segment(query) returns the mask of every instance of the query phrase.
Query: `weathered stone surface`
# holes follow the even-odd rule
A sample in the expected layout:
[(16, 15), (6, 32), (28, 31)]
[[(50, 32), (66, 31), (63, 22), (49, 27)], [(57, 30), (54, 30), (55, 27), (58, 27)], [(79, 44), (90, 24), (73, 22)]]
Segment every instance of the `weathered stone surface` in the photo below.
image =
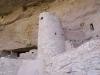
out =
[[(99, 12), (99, 4), (100, 2), (96, 0), (69, 0), (56, 0), (55, 2), (49, 3), (47, 2), (50, 2), (46, 0), (46, 3), (44, 0), (44, 3), (40, 3), (39, 5), (33, 6), (29, 6), (25, 11), (20, 7), (12, 12), (13, 13), (3, 16), (0, 17), (0, 50), (7, 49), (11, 50), (9, 49), (21, 48), (23, 47), (37, 45), (37, 41), (38, 25), (38, 16), (40, 12), (45, 11), (49, 11), (55, 14), (60, 17), (61, 22), (63, 26), (65, 33), (66, 40), (72, 41), (71, 42), (74, 47), (77, 47), (88, 40), (90, 40), (92, 38), (97, 37), (97, 39), (100, 34), (99, 33), (99, 17), (100, 19)], [(40, 0), (28, 0), (25, 2), (26, 6), (28, 2), (30, 5), (31, 1), (32, 1), (33, 5), (36, 1), (36, 3)], [(92, 23), (94, 27), (94, 31), (91, 31), (90, 28), (90, 24)], [(0, 3), (1, 4), (6, 2), (7, 4), (7, 1), (10, 2), (9, 0), (2, 0)], [(20, 1), (22, 0), (19, 0), (19, 3), (23, 3), (25, 1), (21, 2)], [(4, 8), (3, 9), (5, 8), (1, 7), (0, 8)], [(17, 1), (16, 4), (18, 3)], [(90, 4), (91, 2), (91, 6)]]
[[(36, 28), (37, 30), (37, 25), (34, 25), (34, 21), (33, 21), (34, 19), (32, 15), (32, 12), (26, 13), (21, 12), (21, 10), (17, 10), (19, 11), (16, 11), (12, 14), (7, 16), (0, 20), (3, 20), (0, 22), (2, 25), (1, 31), (0, 34), (1, 35), (0, 40), (1, 44), (0, 42), (0, 50), (9, 50), (14, 49), (21, 48), (29, 46), (37, 45), (37, 39), (36, 41), (37, 36), (37, 32)], [(20, 12), (22, 13), (19, 13)]]
[(12, 0), (14, 1), (6, 0), (1, 0), (0, 3), (0, 16), (5, 15), (7, 15), (13, 11), (17, 8), (19, 7), (23, 7), (23, 10), (26, 10), (27, 8), (27, 6), (34, 6), (40, 4), (41, 1), (42, 3), (45, 2), (50, 2), (55, 0)]
[(83, 45), (78, 48), (74, 49), (76, 50), (70, 51), (68, 53), (68, 51), (64, 53), (58, 55), (54, 57), (53, 58), (51, 61), (52, 65), (47, 65), (50, 67), (47, 67), (47, 71), (46, 72), (51, 75), (99, 75), (100, 73), (100, 60), (99, 62), (100, 58), (100, 48), (99, 50), (100, 46), (100, 40), (92, 40), (88, 42), (83, 44)]
[[(59, 21), (53, 16), (55, 15), (52, 15), (46, 12), (44, 12), (41, 16), (40, 14), (39, 25), (40, 25), (39, 32), (39, 36), (38, 34), (39, 38), (38, 42), (39, 44), (39, 52), (38, 55), (41, 54), (41, 55), (43, 54), (44, 55), (40, 57), (40, 61), (42, 61), (41, 65), (44, 66), (39, 68), (41, 68), (39, 72), (40, 75), (42, 74), (43, 75), (91, 75), (91, 72), (94, 75), (98, 75), (100, 74), (99, 69), (96, 69), (97, 65), (99, 66), (100, 52), (99, 47), (100, 49), (100, 39), (96, 39), (90, 38), (93, 40), (87, 40), (87, 43), (85, 43), (76, 48), (67, 47), (66, 49), (67, 49), (66, 51), (58, 53), (55, 55), (51, 57), (48, 56), (52, 55), (53, 52), (54, 55), (54, 53), (59, 51), (60, 48), (60, 50), (64, 49), (64, 45), (61, 41), (62, 40), (64, 39), (60, 37), (63, 36), (64, 35), (59, 36), (59, 37), (53, 36), (53, 33), (56, 32), (59, 34), (63, 31), (60, 30), (61, 27), (59, 27)], [(53, 24), (55, 24), (55, 29), (52, 28)], [(57, 45), (61, 42), (61, 45), (59, 46)], [(65, 44), (68, 45), (72, 45), (70, 44)], [(56, 51), (52, 51), (53, 49)], [(42, 50), (44, 51), (40, 51), (40, 50)], [(50, 51), (51, 51), (51, 53), (49, 53)], [(55, 39), (54, 41), (52, 40)], [(47, 58), (46, 56), (47, 54)], [(53, 29), (50, 29), (51, 28)], [(57, 40), (58, 39), (60, 40)], [(56, 44), (53, 44), (54, 43)]]
[[(72, 75), (73, 74), (73, 75), (91, 75), (91, 72), (93, 75), (97, 75), (100, 74), (99, 69), (96, 69), (96, 67), (100, 65), (98, 60), (100, 59), (100, 50), (99, 49), (100, 47), (99, 46), (100, 46), (100, 40), (99, 39), (94, 39), (92, 38), (93, 39), (87, 42), (87, 43), (82, 44), (81, 46), (79, 46), (78, 48), (71, 48), (71, 47), (65, 48), (68, 49), (63, 53), (61, 52), (61, 53), (56, 54), (56, 56), (53, 56), (48, 58), (48, 57), (45, 57), (46, 56), (40, 58), (40, 62), (43, 67), (40, 67), (40, 71), (39, 71), (39, 74), (41, 75), (42, 74), (42, 75)], [(46, 29), (46, 31), (42, 33), (42, 31), (38, 33), (42, 33), (42, 34), (39, 34), (39, 37), (40, 37), (40, 35), (41, 35), (41, 37), (42, 39), (40, 40), (40, 38), (39, 38), (39, 41), (38, 42), (40, 42), (39, 46), (40, 47), (39, 50), (41, 49), (41, 50), (45, 50), (45, 47), (48, 52), (43, 51), (43, 52), (39, 51), (40, 53), (39, 54), (41, 53), (41, 54), (48, 55), (48, 53), (49, 51), (48, 50), (49, 50), (49, 47), (51, 51), (53, 49), (51, 45), (49, 46), (47, 44), (49, 44), (50, 43), (51, 44), (51, 41), (48, 41), (48, 40), (51, 40), (51, 38), (49, 38), (47, 36), (45, 36), (45, 34), (43, 35), (43, 33), (45, 33), (45, 32), (49, 34), (50, 37), (50, 33), (52, 35), (53, 31), (55, 31), (55, 30), (52, 30), (53, 28), (51, 29), (52, 30), (52, 32), (49, 32), (49, 29), (50, 27)], [(40, 27), (39, 30), (42, 30), (43, 28), (41, 28), (41, 26), (44, 26), (44, 29), (46, 26), (48, 26), (49, 23), (51, 25), (52, 24), (52, 20), (56, 18), (52, 16), (45, 13), (43, 13), (44, 15), (40, 16), (40, 20), (42, 19), (42, 21), (39, 21), (40, 22), (40, 25), (41, 25)], [(54, 24), (57, 24), (58, 26), (55, 25), (57, 29), (59, 25), (59, 22), (57, 21), (54, 22)], [(58, 46), (57, 44), (60, 43), (60, 41), (56, 42), (55, 45), (53, 45), (55, 47), (55, 46)], [(44, 43), (46, 42), (46, 45), (45, 44), (41, 44), (41, 41)], [(55, 48), (56, 52), (59, 49)], [(55, 38), (55, 41), (57, 37), (56, 38), (52, 36), (53, 38)], [(58, 35), (60, 32), (58, 32)], [(45, 40), (45, 37), (47, 40)], [(61, 45), (61, 47), (64, 47)], [(48, 21), (48, 19), (50, 20)], [(42, 38), (43, 36), (44, 38)], [(43, 41), (42, 39), (44, 39)], [(60, 46), (58, 48), (60, 48)], [(42, 49), (42, 47), (44, 48)], [(45, 58), (47, 58), (46, 60)], [(54, 53), (54, 52), (51, 52)], [(41, 63), (42, 60), (42, 63)], [(46, 20), (45, 19), (46, 18)], [(44, 21), (42, 22), (42, 21)], [(62, 39), (63, 40), (63, 38)], [(71, 50), (71, 49), (73, 49)], [(92, 63), (92, 62), (94, 62)], [(96, 66), (96, 65), (98, 65)], [(45, 21), (44, 20), (45, 20)], [(55, 22), (56, 22), (56, 23)], [(58, 23), (57, 22), (58, 22)], [(52, 26), (51, 26), (52, 27)], [(45, 29), (44, 30), (45, 30)], [(48, 29), (48, 30), (47, 29)], [(48, 32), (49, 32), (49, 33)], [(62, 35), (63, 36), (63, 35)], [(47, 37), (47, 38), (46, 38)], [(41, 46), (40, 46), (41, 45)], [(47, 46), (46, 45), (47, 45)], [(56, 49), (57, 49), (57, 50)], [(95, 64), (95, 65), (94, 64)], [(42, 68), (42, 69), (41, 69)]]
[(22, 61), (21, 60), (19, 61), (15, 59), (11, 59), (3, 57), (1, 58), (0, 59), (0, 75), (17, 75), (18, 70), (20, 67)]
[[(100, 2), (96, 0), (69, 0), (56, 0), (55, 2), (49, 3), (47, 1), (38, 5), (29, 7), (24, 11), (23, 10), (23, 9), (19, 7), (18, 9), (13, 11), (12, 13), (5, 16), (1, 16), (0, 19), (0, 50), (7, 49), (7, 47), (10, 51), (10, 49), (21, 48), (23, 47), (37, 45), (37, 41), (38, 25), (38, 16), (40, 12), (45, 11), (49, 11), (59, 16), (63, 26), (65, 33), (66, 40), (70, 40), (74, 47), (77, 47), (88, 40), (95, 37), (99, 38), (99, 19), (100, 18), (99, 11), (99, 4)], [(90, 28), (90, 24), (93, 24), (94, 28), (94, 31), (91, 31)], [(33, 5), (35, 1), (36, 0), (27, 0), (26, 3), (27, 3), (27, 1), (30, 3), (30, 1), (33, 1)], [(38, 0), (35, 2), (37, 3)], [(5, 0), (3, 1), (6, 2)], [(6, 0), (8, 1), (10, 0)], [(91, 6), (90, 4), (91, 2)]]
[[(66, 34), (67, 36), (66, 37), (69, 37), (69, 38), (67, 38), (68, 42), (65, 43), (68, 43), (66, 44), (68, 46), (69, 45), (70, 47), (68, 47), (66, 48), (67, 50), (65, 51), (65, 53), (61, 53), (53, 57), (49, 60), (49, 63), (45, 65), (45, 67), (41, 70), (40, 67), (42, 67), (40, 63), (42, 62), (37, 60), (31, 60), (29, 61), (29, 60), (24, 60), (23, 63), (21, 62), (22, 63), (20, 68), (19, 71), (18, 71), (18, 68), (14, 68), (14, 67), (16, 67), (16, 66), (14, 66), (12, 68), (14, 68), (13, 70), (12, 69), (11, 70), (9, 69), (11, 72), (10, 72), (11, 74), (10, 75), (14, 75), (14, 74), (16, 75), (15, 73), (16, 73), (16, 71), (18, 71), (18, 73), (20, 75), (24, 74), (24, 75), (26, 74), (26, 75), (28, 74), (29, 75), (30, 74), (31, 75), (32, 74), (33, 75), (33, 74), (40, 75), (38, 74), (38, 68), (40, 70), (43, 71), (44, 74), (43, 75), (99, 75), (100, 74), (100, 61), (99, 60), (100, 60), (99, 19), (100, 17), (99, 17), (99, 9), (98, 8), (96, 8), (96, 11), (92, 11), (92, 12), (87, 12), (88, 14), (87, 15), (85, 14), (82, 16), (82, 14), (81, 15), (82, 17), (80, 17), (78, 16), (80, 14), (76, 15), (78, 13), (72, 12), (75, 13), (75, 14), (72, 15), (70, 17), (72, 16), (71, 20), (73, 18), (74, 15), (78, 16), (78, 20), (75, 21), (75, 22), (74, 21), (70, 21), (68, 22), (70, 24), (68, 25), (68, 30), (67, 31), (70, 31), (68, 32), (68, 35)], [(5, 68), (6, 66), (3, 66), (3, 68), (0, 68), (1, 69), (1, 74), (8, 75), (8, 68)], [(9, 31), (11, 32), (11, 30), (14, 30), (15, 33), (17, 30), (16, 28), (17, 26), (15, 27), (15, 29), (11, 28), (11, 26), (8, 26), (8, 28), (11, 28), (11, 29), (6, 30), (6, 32)], [(73, 44), (73, 41), (74, 41), (75, 45), (77, 44), (77, 41), (79, 45), (78, 46), (76, 46), (76, 48), (73, 46), (74, 44), (72, 45), (72, 44), (70, 44), (70, 42), (69, 42), (71, 40)], [(22, 30), (24, 26), (21, 27), (22, 29), (18, 28), (18, 31), (21, 30), (21, 32), (20, 31), (21, 35), (20, 36), (24, 33), (21, 33), (24, 29)], [(93, 24), (94, 27), (94, 30), (91, 30), (90, 25), (91, 25), (91, 23)], [(8, 36), (8, 34), (5, 36), (6, 39), (9, 40), (9, 39), (12, 40), (12, 39), (11, 39), (12, 37), (10, 38), (10, 33), (9, 33), (9, 38), (6, 37), (6, 36)], [(91, 6), (88, 9), (85, 9), (85, 10), (89, 10), (91, 8), (91, 10), (92, 10), (92, 7)], [(7, 69), (7, 70), (4, 71), (4, 70), (2, 71), (3, 68)], [(24, 20), (26, 21), (25, 23), (27, 23), (26, 17)], [(81, 22), (81, 25), (83, 28), (80, 27), (80, 23), (79, 22)], [(70, 33), (72, 33), (76, 35), (71, 35)], [(86, 24), (83, 23), (83, 21), (86, 22)], [(80, 41), (82, 41), (81, 45), (80, 45)], [(28, 43), (24, 43), (24, 46)], [(63, 20), (66, 19), (67, 20), (66, 18), (63, 19), (63, 18), (61, 20)], [(79, 12), (82, 13), (83, 10)], [(17, 22), (20, 22), (20, 20), (17, 21)], [(63, 22), (64, 24), (68, 24)], [(98, 38), (98, 39), (94, 39), (94, 38)], [(4, 35), (5, 33), (4, 34), (2, 33), (2, 35)], [(57, 13), (59, 15), (59, 12)], [(18, 34), (16, 36), (19, 36)], [(3, 38), (4, 36), (1, 36)], [(20, 39), (16, 37), (17, 39)], [(10, 68), (12, 65), (10, 65)], [(90, 13), (92, 14), (90, 15)], [(74, 24), (76, 25), (74, 26)], [(27, 28), (26, 26), (25, 28)], [(14, 36), (14, 34), (12, 36)], [(79, 34), (80, 36), (78, 36)], [(73, 38), (75, 36), (75, 38)], [(6, 63), (4, 65), (6, 65)], [(22, 22), (21, 23), (23, 24)], [(13, 27), (13, 24), (12, 27)], [(77, 34), (77, 37), (76, 34)], [(6, 61), (3, 61), (6, 62)], [(15, 62), (12, 62), (15, 63)], [(60, 16), (61, 17), (61, 15)], [(6, 28), (7, 29), (7, 27)], [(82, 30), (82, 32), (81, 31)], [(71, 39), (70, 38), (71, 37)], [(35, 67), (34, 66), (35, 65)]]
[(22, 64), (19, 70), (18, 71), (17, 75), (42, 75), (40, 74), (39, 73), (39, 68), (42, 66), (40, 65), (39, 64), (40, 61), (38, 60), (23, 60)]

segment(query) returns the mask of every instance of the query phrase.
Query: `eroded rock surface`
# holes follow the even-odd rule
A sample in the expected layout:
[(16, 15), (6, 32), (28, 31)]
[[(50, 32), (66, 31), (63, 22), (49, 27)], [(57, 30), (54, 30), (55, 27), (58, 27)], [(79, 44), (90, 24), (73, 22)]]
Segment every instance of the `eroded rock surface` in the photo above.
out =
[(100, 48), (99, 50), (100, 46), (99, 48), (100, 44), (100, 40), (92, 40), (82, 45), (74, 51), (75, 50), (68, 52), (63, 53), (65, 54), (61, 54), (53, 58), (52, 63), (51, 75), (99, 75), (100, 73), (100, 60), (99, 62), (100, 58)]
[[(38, 18), (39, 14), (43, 11), (47, 11), (51, 12), (55, 14), (60, 18), (62, 27), (65, 32), (66, 44), (66, 51), (63, 53), (58, 54), (55, 56), (50, 58), (48, 64), (45, 65), (44, 69), (41, 70), (39, 67), (41, 67), (44, 65), (39, 63), (42, 63), (36, 59), (28, 61), (30, 60), (17, 59), (13, 60), (9, 59), (9, 57), (1, 59), (0, 60), (1, 65), (0, 66), (1, 67), (0, 74), (3, 75), (14, 75), (18, 74), (20, 75), (24, 74), (29, 75), (34, 74), (39, 75), (39, 73), (38, 68), (39, 70), (43, 71), (43, 75), (100, 75), (100, 46), (100, 28), (99, 24), (100, 14), (100, 1), (98, 0), (56, 0), (55, 2), (49, 3), (45, 3), (33, 6), (29, 6), (27, 9), (26, 7), (22, 8), (21, 7), (14, 11), (10, 14), (0, 16), (0, 50), (13, 50), (20, 49), (27, 47), (32, 47), (34, 44), (36, 47), (37, 43), (37, 39), (38, 35), (37, 36), (38, 30)], [(27, 56), (28, 51), (25, 56), (23, 55), (22, 54), (22, 58), (26, 58)], [(30, 59), (30, 54), (28, 54), (29, 56)], [(25, 73), (22, 71), (26, 71)], [(35, 64), (35, 68), (34, 66)]]
[[(53, 13), (60, 17), (61, 22), (63, 26), (65, 33), (66, 40), (68, 40), (72, 43), (74, 47), (77, 47), (90, 39), (95, 37), (99, 38), (99, 19), (100, 18), (99, 11), (100, 13), (99, 6), (100, 2), (97, 0), (69, 0), (57, 0), (53, 2), (54, 1), (48, 1), (41, 3), (41, 1), (38, 5), (38, 0), (36, 1), (37, 5), (33, 6), (27, 6), (27, 8), (24, 12), (22, 8), (23, 7), (20, 7), (12, 12), (11, 14), (5, 15), (0, 17), (0, 43), (0, 50), (9, 49), (9, 50), (13, 49), (26, 47), (29, 46), (37, 45), (37, 40), (38, 34), (37, 36), (38, 30), (38, 15), (43, 11), (48, 11)], [(31, 0), (26, 0), (30, 3)], [(92, 28), (94, 28), (92, 31), (91, 26), (92, 25), (93, 25)], [(32, 0), (34, 5), (35, 0), (34, 1)]]

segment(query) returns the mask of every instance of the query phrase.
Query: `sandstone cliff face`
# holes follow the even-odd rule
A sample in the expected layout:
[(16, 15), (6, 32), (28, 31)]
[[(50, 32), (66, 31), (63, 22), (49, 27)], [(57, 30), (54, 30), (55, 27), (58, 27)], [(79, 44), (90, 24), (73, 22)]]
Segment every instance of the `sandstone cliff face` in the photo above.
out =
[[(2, 0), (1, 4), (2, 3), (5, 3), (5, 5), (0, 4), (2, 7), (0, 8), (1, 12), (0, 23), (0, 50), (11, 50), (20, 48), (27, 47), (35, 45), (37, 46), (37, 41), (38, 23), (38, 16), (40, 12), (47, 11), (51, 12), (55, 14), (60, 17), (63, 27), (65, 31), (65, 35), (67, 41), (68, 40), (76, 47), (90, 39), (94, 37), (99, 37), (99, 17), (100, 19), (99, 10), (99, 6), (100, 2), (97, 0), (60, 0), (52, 1), (44, 0), (46, 1), (38, 0), (31, 0), (23, 1), (19, 0), (19, 2), (14, 0), (16, 2), (11, 2), (8, 0)], [(9, 12), (2, 9), (7, 9), (10, 11), (11, 9), (11, 13), (7, 14), (3, 14), (1, 13), (7, 13)], [(91, 24), (92, 25), (94, 26), (94, 31), (90, 29)], [(17, 2), (16, 3), (16, 4), (13, 3)], [(13, 4), (13, 8), (12, 6)]]
[(0, 50), (13, 50), (15, 49), (28, 47), (37, 46), (37, 39), (38, 23), (38, 14), (46, 8), (47, 8), (47, 5), (48, 3), (53, 1), (54, 0), (47, 1), (49, 0), (12, 0), (14, 1), (6, 0), (1, 0), (0, 5), (1, 6), (0, 9), (1, 10), (0, 13), (0, 40), (1, 44), (0, 42)]

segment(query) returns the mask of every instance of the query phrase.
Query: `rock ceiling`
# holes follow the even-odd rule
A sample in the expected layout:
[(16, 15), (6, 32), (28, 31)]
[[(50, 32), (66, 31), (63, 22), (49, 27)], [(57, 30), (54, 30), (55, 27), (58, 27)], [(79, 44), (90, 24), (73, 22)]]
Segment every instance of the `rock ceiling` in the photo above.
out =
[(24, 7), (27, 6), (33, 6), (40, 3), (41, 2), (50, 2), (55, 0), (0, 0), (0, 15), (6, 15), (10, 13), (15, 9), (20, 6)]

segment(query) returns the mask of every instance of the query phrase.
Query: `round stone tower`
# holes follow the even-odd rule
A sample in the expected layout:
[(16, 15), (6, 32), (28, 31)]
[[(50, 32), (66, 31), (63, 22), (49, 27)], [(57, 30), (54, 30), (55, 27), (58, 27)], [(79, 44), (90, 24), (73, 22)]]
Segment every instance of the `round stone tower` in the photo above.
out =
[(39, 19), (39, 25), (38, 40), (38, 50), (39, 56), (43, 55), (41, 56), (51, 57), (56, 55), (60, 53), (65, 51), (65, 42), (64, 33), (61, 26), (60, 20), (54, 15), (48, 12), (44, 12), (40, 14)]

